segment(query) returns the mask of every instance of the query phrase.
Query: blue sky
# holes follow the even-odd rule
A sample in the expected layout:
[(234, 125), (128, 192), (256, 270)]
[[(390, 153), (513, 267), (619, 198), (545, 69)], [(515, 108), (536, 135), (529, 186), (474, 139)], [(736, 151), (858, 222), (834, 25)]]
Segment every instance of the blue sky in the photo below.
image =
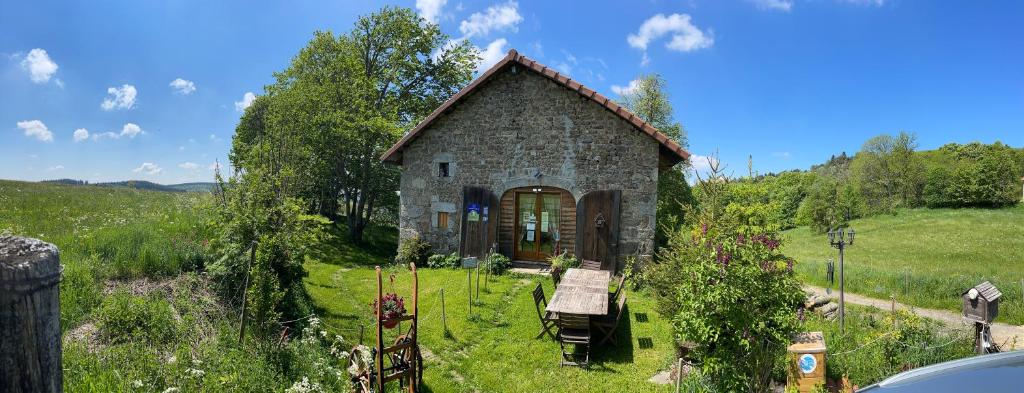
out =
[[(668, 82), (677, 118), (689, 130), (692, 153), (701, 157), (717, 151), (722, 161), (736, 174), (745, 174), (748, 153), (759, 173), (808, 167), (842, 151), (855, 152), (867, 138), (882, 133), (917, 132), (922, 148), (935, 148), (947, 142), (1000, 141), (1020, 148), (1024, 140), (1024, 1), (799, 0), (594, 2), (418, 0), (397, 3), (438, 22), (447, 34), (476, 44), (491, 64), (512, 47), (614, 98), (640, 73), (660, 72)], [(96, 181), (143, 179), (166, 183), (211, 180), (213, 162), (224, 162), (247, 93), (259, 93), (317, 30), (348, 31), (356, 17), (376, 10), (384, 4), (356, 1), (190, 1), (14, 2), (0, 2), (0, 178), (34, 180), (68, 177)]]

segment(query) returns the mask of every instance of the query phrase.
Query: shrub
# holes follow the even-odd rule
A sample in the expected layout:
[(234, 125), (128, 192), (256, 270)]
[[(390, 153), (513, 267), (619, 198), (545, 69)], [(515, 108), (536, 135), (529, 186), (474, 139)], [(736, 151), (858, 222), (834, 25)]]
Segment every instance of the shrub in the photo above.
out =
[(557, 267), (563, 270), (563, 271), (570, 268), (575, 268), (580, 266), (581, 262), (573, 255), (568, 254), (566, 251), (560, 254), (550, 257), (548, 260), (552, 267)]
[(432, 254), (427, 260), (427, 267), (432, 268), (443, 268), (456, 269), (461, 267), (461, 259), (458, 253), (454, 252), (450, 254)]
[(778, 233), (743, 224), (735, 214), (722, 206), (722, 195), (727, 185), (721, 182), (704, 182), (699, 211), (687, 215), (696, 218), (697, 226), (678, 228), (670, 237), (669, 246), (661, 250), (658, 263), (652, 266), (648, 276), (651, 292), (657, 303), (659, 313), (672, 320), (675, 336), (678, 340), (699, 343), (694, 353), (701, 364), (701, 372), (711, 380), (716, 391), (764, 391), (791, 335), (799, 330), (796, 310), (805, 297), (793, 271), (793, 261), (781, 253)]
[(167, 300), (155, 295), (145, 297), (135, 296), (122, 289), (105, 299), (98, 310), (98, 328), (101, 335), (112, 343), (123, 343), (135, 340), (141, 340), (158, 343), (166, 343), (177, 337), (178, 327), (171, 305)]
[(629, 287), (634, 291), (642, 289), (646, 284), (647, 279), (643, 264), (640, 261), (636, 256), (628, 256), (625, 261), (625, 265), (623, 270), (623, 274)]
[(400, 242), (397, 254), (395, 258), (395, 262), (401, 265), (407, 265), (414, 262), (417, 266), (423, 265), (427, 260), (431, 247), (429, 243), (423, 240), (418, 236), (404, 239)]
[(501, 275), (505, 273), (511, 266), (511, 260), (503, 254), (497, 253), (496, 252), (489, 255), (487, 259), (486, 266), (490, 273), (496, 275)]

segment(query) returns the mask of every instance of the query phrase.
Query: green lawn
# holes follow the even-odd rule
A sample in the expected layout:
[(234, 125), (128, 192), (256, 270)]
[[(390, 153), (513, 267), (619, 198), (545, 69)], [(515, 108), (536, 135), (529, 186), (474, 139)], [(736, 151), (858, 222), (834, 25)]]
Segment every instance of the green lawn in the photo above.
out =
[[(420, 344), (434, 355), (427, 360), (425, 376), (427, 392), (540, 392), (671, 391), (670, 387), (652, 384), (646, 380), (670, 364), (674, 354), (670, 324), (653, 311), (653, 302), (641, 294), (629, 293), (627, 312), (619, 331), (619, 345), (598, 347), (592, 355), (592, 367), (588, 370), (571, 367), (559, 367), (560, 351), (558, 344), (549, 338), (535, 338), (540, 326), (530, 292), (538, 282), (542, 282), (549, 298), (552, 292), (551, 278), (538, 276), (508, 275), (492, 278), (473, 307), (473, 318), (468, 314), (467, 281), (466, 271), (420, 269)], [(338, 334), (353, 342), (359, 340), (359, 326), (365, 326), (364, 341), (371, 344), (374, 339), (373, 315), (369, 306), (376, 289), (374, 269), (365, 265), (347, 264), (340, 265), (312, 262), (305, 266), (310, 275), (306, 280), (307, 289), (317, 305), (328, 331)], [(395, 274), (394, 290), (410, 302), (411, 274), (407, 268), (389, 270)], [(440, 292), (444, 289), (445, 310), (450, 336), (445, 336), (442, 321)], [(391, 287), (385, 276), (385, 288)]]
[[(1001, 209), (923, 209), (901, 210), (895, 215), (881, 215), (853, 221), (850, 225), (857, 233), (855, 244), (846, 250), (845, 276), (847, 290), (854, 293), (886, 299), (893, 295), (901, 302), (923, 307), (960, 311), (961, 291), (985, 280), (991, 281), (1004, 293), (997, 321), (1019, 324), (1024, 323), (1024, 304), (1021, 291), (1024, 266), (1024, 206)], [(837, 257), (837, 251), (829, 246), (825, 234), (813, 234), (806, 226), (785, 232), (784, 253), (798, 260), (796, 267), (802, 281), (821, 286), (825, 285), (825, 260)]]

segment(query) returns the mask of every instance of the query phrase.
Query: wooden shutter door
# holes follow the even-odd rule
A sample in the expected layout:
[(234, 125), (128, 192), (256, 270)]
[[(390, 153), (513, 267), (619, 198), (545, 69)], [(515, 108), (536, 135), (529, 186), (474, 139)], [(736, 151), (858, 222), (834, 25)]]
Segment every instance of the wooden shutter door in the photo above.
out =
[(615, 271), (617, 266), (621, 194), (621, 190), (600, 190), (590, 192), (584, 195), (577, 204), (577, 223), (576, 256), (581, 259), (600, 261), (603, 270)]
[(480, 258), (486, 257), (487, 253), (496, 241), (498, 214), (498, 200), (491, 191), (483, 187), (465, 186), (463, 192), (463, 197), (461, 227), (460, 256), (467, 257), (473, 256)]

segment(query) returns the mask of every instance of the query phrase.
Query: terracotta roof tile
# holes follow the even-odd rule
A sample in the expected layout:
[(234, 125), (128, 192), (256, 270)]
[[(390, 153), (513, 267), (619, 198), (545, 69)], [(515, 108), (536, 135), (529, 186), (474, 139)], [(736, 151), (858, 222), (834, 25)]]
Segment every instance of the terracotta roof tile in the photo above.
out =
[(607, 97), (536, 61), (519, 54), (516, 50), (512, 48), (505, 57), (464, 88), (454, 95), (420, 122), (387, 151), (381, 156), (381, 160), (401, 164), (401, 151), (405, 145), (413, 140), (439, 116), (508, 64), (514, 62), (542, 75), (563, 86), (578, 93), (582, 96), (592, 100), (619, 116), (642, 132), (650, 136), (660, 143), (662, 152), (669, 154), (669, 159), (673, 163), (688, 159), (690, 155), (678, 144), (628, 110)]

